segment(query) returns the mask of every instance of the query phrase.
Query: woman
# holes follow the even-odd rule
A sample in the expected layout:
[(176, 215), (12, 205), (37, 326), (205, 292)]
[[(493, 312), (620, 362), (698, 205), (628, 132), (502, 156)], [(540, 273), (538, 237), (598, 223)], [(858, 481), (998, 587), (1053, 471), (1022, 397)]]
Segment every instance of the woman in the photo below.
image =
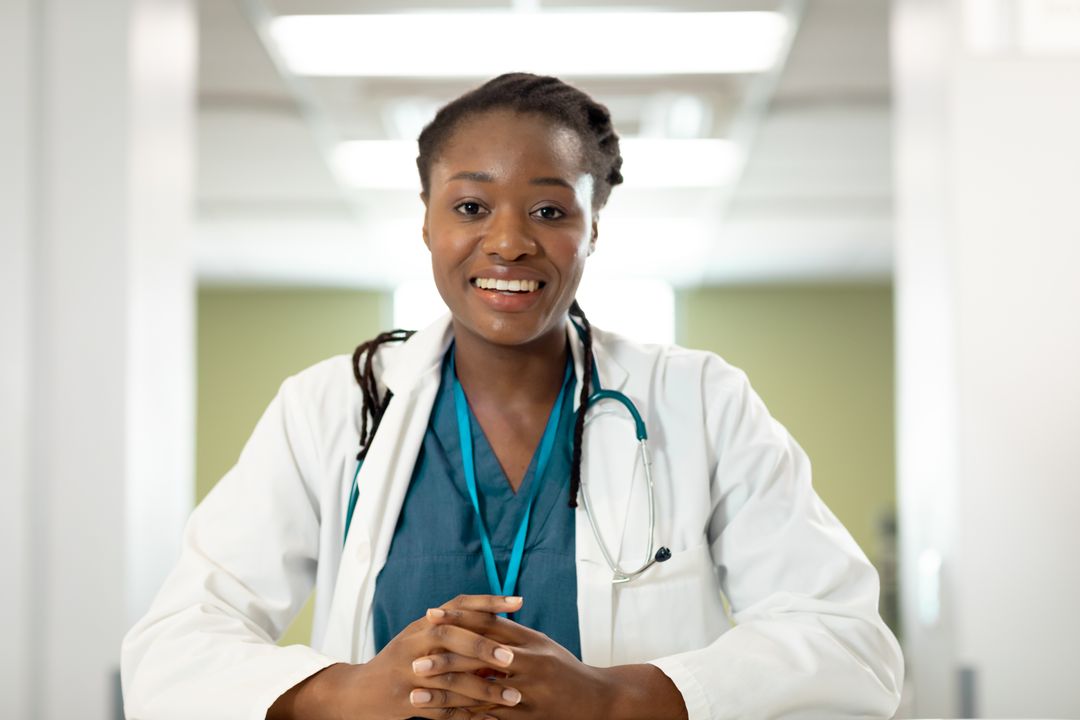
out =
[[(149, 612), (124, 642), (123, 668), (128, 718), (606, 718), (889, 717), (897, 705), (903, 665), (896, 641), (877, 615), (877, 576), (853, 540), (813, 493), (805, 454), (767, 412), (741, 373), (710, 353), (635, 343), (591, 328), (573, 298), (598, 235), (598, 213), (621, 176), (618, 141), (605, 108), (555, 78), (504, 74), (447, 105), (420, 136), (418, 163), (426, 208), (423, 229), (435, 279), (451, 315), (415, 335), (389, 334), (285, 381), (234, 467), (191, 516), (180, 561)], [(615, 401), (587, 402), (600, 386), (629, 397), (649, 430), (656, 505), (651, 509), (632, 415)], [(315, 584), (317, 604), (312, 647), (273, 645)], [(647, 558), (651, 566), (626, 579)]]

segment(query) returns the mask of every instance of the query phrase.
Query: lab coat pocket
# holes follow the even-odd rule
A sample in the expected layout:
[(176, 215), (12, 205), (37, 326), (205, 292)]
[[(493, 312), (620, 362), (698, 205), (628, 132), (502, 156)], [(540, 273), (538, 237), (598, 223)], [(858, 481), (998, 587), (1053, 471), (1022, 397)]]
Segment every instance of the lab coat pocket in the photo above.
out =
[(730, 627), (725, 610), (716, 570), (707, 543), (673, 552), (669, 560), (655, 564), (641, 575), (626, 583), (615, 586), (614, 596), (613, 664), (639, 663), (703, 647), (709, 644)]

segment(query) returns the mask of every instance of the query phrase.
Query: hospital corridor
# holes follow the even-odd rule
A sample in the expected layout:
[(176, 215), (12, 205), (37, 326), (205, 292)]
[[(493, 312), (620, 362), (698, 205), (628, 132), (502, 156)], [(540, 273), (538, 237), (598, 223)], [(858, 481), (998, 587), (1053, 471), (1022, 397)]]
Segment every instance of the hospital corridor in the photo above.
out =
[(0, 719), (21, 720), (424, 718), (948, 719), (1080, 720), (1080, 454), (1080, 0), (0, 0), (0, 540), (0, 619)]

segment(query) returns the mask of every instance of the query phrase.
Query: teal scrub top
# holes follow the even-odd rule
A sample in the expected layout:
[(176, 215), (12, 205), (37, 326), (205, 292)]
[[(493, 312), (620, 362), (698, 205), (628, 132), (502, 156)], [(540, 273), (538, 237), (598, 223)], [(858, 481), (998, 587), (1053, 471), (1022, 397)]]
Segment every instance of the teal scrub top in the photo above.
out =
[[(460, 594), (490, 594), (481, 547), (480, 532), (464, 475), (448, 354), (443, 362), (441, 382), (384, 568), (377, 578), (373, 604), (373, 632), (377, 653), (408, 625), (424, 615), (428, 608), (438, 607)], [(580, 638), (578, 625), (574, 510), (568, 506), (574, 414), (573, 377), (564, 395), (552, 455), (537, 496), (527, 534), (516, 594), (524, 597), (523, 607), (510, 619), (543, 633), (580, 658)], [(490, 538), (499, 576), (504, 579), (515, 536), (523, 515), (530, 486), (535, 480), (536, 451), (517, 494), (513, 491), (481, 427), (470, 409), (479, 504)]]

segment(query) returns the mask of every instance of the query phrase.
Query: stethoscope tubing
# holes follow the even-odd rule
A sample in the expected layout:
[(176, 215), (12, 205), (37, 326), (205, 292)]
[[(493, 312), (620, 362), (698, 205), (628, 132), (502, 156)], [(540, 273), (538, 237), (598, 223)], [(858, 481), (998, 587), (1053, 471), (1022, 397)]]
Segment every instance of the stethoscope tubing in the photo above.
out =
[(647, 439), (642, 437), (639, 441), (639, 450), (649, 494), (649, 526), (648, 545), (645, 555), (645, 562), (634, 570), (624, 570), (612, 556), (602, 537), (595, 515), (592, 510), (586, 482), (581, 483), (580, 489), (585, 511), (598, 546), (613, 575), (612, 584), (626, 583), (642, 574), (659, 560), (653, 553), (655, 538), (655, 498), (654, 485), (651, 474), (651, 460), (649, 455)]

